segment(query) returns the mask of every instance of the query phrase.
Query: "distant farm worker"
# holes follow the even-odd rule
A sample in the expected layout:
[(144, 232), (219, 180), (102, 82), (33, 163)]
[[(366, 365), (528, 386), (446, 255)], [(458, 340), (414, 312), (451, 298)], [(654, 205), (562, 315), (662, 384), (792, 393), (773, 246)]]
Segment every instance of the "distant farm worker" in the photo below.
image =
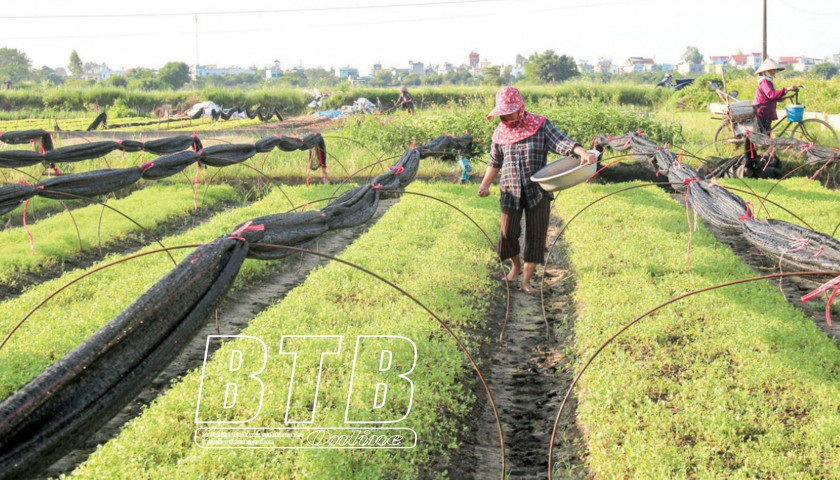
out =
[(760, 133), (768, 133), (772, 129), (772, 121), (777, 120), (776, 106), (778, 101), (789, 91), (798, 91), (799, 87), (795, 86), (776, 90), (772, 80), (776, 74), (784, 68), (771, 59), (767, 57), (755, 72), (758, 82), (758, 87), (752, 104), (756, 109), (756, 114)]
[(400, 96), (396, 105), (395, 104), (395, 108), (402, 105), (408, 113), (413, 115), (415, 112), (414, 101), (412, 95), (408, 91), (407, 86), (400, 86)]
[[(499, 241), (499, 254), (502, 259), (511, 259), (513, 268), (505, 277), (508, 281), (516, 281), (520, 273), (523, 273), (522, 290), (528, 293), (534, 293), (530, 281), (538, 263), (543, 263), (550, 215), (550, 204), (553, 196), (531, 180), (531, 176), (546, 165), (548, 151), (564, 156), (577, 155), (581, 158), (581, 164), (595, 164), (597, 156), (586, 151), (580, 143), (574, 141), (544, 117), (527, 112), (520, 92), (514, 87), (504, 87), (495, 95), (495, 108), (487, 115), (488, 120), (499, 115), (500, 121), (493, 134), (490, 149), (490, 161), (483, 180), (478, 190), (478, 196), (485, 197), (489, 195), (489, 187), (501, 168), (501, 229)], [(521, 231), (520, 223), (524, 211), (526, 221), (524, 258), (524, 271), (521, 264), (519, 239)]]

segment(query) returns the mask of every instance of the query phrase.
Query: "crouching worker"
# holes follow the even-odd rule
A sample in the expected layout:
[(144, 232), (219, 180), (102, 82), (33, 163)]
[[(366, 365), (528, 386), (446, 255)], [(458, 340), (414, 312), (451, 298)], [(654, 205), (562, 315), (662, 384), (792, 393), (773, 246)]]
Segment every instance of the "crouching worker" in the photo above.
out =
[[(513, 267), (505, 278), (509, 281), (515, 281), (522, 272), (522, 290), (528, 293), (535, 293), (530, 281), (538, 263), (544, 262), (551, 203), (553, 196), (531, 180), (531, 176), (546, 165), (548, 151), (564, 156), (579, 155), (582, 163), (595, 164), (597, 156), (586, 151), (582, 145), (567, 136), (545, 117), (527, 112), (520, 92), (514, 87), (504, 87), (495, 95), (495, 106), (486, 119), (499, 115), (500, 121), (493, 134), (490, 150), (490, 162), (478, 191), (480, 197), (488, 196), (490, 186), (501, 169), (501, 229), (498, 250), (502, 260), (511, 259)], [(521, 260), (519, 239), (521, 231), (520, 223), (524, 212), (525, 218), (525, 245)]]

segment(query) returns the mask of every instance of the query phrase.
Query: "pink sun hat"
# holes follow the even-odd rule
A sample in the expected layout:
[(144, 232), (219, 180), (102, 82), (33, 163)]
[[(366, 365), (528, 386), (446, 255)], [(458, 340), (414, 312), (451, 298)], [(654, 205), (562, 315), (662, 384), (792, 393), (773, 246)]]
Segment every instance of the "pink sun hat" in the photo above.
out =
[(520, 110), (525, 106), (520, 92), (515, 87), (504, 87), (497, 92), (495, 96), (495, 107), (487, 116), (488, 121), (495, 116), (508, 115)]

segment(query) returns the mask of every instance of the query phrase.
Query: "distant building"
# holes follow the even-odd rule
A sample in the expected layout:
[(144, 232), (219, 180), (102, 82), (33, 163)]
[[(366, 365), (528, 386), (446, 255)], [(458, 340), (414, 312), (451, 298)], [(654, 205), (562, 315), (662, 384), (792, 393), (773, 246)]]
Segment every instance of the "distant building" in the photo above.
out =
[(611, 73), (617, 73), (617, 71), (613, 71), (612, 60), (600, 57), (593, 67), (593, 73), (598, 73), (602, 74)]
[(779, 57), (779, 59), (778, 63), (782, 66), (788, 66), (797, 63), (797, 57)]
[(479, 54), (475, 52), (471, 52), (468, 56), (468, 63), (469, 67), (474, 68), (478, 66), (479, 60)]
[(371, 71), (371, 77), (375, 77), (382, 71), (382, 67), (381, 63), (377, 63), (372, 66)]
[(272, 63), (266, 65), (265, 72), (265, 76), (266, 80), (275, 80), (282, 76), (281, 64), (279, 60), (276, 60)]
[(676, 68), (671, 64), (663, 63), (665, 64), (659, 64), (660, 71), (664, 72), (671, 71), (672, 71)]
[(592, 73), (594, 69), (593, 66), (588, 63), (588, 61), (581, 59), (580, 59), (576, 62), (576, 66), (579, 73), (586, 74)]
[(336, 68), (335, 72), (337, 77), (341, 78), (345, 78), (350, 77), (356, 78), (360, 77), (358, 69), (347, 66), (348, 67)]
[(525, 71), (524, 67), (513, 67), (511, 73), (512, 78), (517, 78), (521, 75), (525, 75)]
[(424, 64), (421, 62), (417, 62), (409, 61), (409, 67), (410, 73), (416, 74), (419, 76), (423, 76), (425, 75), (425, 71)]
[(444, 75), (449, 72), (455, 70), (454, 66), (450, 63), (449, 62), (445, 62), (440, 66), (438, 67), (437, 72), (440, 75)]
[(654, 70), (655, 63), (653, 59), (641, 57), (630, 57), (621, 71), (626, 74), (649, 72)]
[(80, 77), (84, 80), (94, 80), (98, 82), (109, 78), (116, 75), (125, 75), (125, 70), (112, 70), (104, 63), (92, 68), (83, 73)]
[(795, 71), (806, 72), (810, 71), (814, 67), (816, 63), (814, 59), (809, 57), (797, 57), (797, 60), (792, 66)]
[(682, 75), (695, 75), (704, 73), (705, 65), (700, 63), (682, 63), (676, 66), (676, 71)]

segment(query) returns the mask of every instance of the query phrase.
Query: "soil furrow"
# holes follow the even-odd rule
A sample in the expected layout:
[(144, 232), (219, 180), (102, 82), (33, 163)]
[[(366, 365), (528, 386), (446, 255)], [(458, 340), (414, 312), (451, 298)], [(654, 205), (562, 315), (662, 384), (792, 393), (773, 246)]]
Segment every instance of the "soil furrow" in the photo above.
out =
[[(530, 295), (520, 290), (518, 285), (511, 284), (511, 312), (502, 343), (496, 342), (505, 310), (504, 284), (500, 282), (499, 292), (494, 301), (486, 348), (482, 351), (482, 368), (495, 399), (505, 434), (508, 479), (547, 479), (549, 443), (556, 415), (573, 375), (572, 335), (575, 307), (571, 296), (574, 288), (572, 274), (563, 243), (559, 243), (547, 267), (545, 297), (548, 320), (548, 329), (543, 319), (540, 294)], [(471, 436), (465, 440), (464, 454), (450, 471), (450, 478), (471, 478), (475, 480), (496, 480), (502, 478), (500, 470), (501, 460), (497, 428), (492, 408), (482, 391), (475, 391), (479, 399)], [(584, 478), (586, 473), (583, 467), (581, 435), (576, 425), (576, 401), (574, 397), (560, 421), (555, 446), (555, 478)], [(549, 246), (560, 230), (556, 226), (549, 230)], [(533, 287), (540, 288), (540, 267), (532, 280)], [(559, 225), (558, 218), (552, 217), (552, 225)]]

